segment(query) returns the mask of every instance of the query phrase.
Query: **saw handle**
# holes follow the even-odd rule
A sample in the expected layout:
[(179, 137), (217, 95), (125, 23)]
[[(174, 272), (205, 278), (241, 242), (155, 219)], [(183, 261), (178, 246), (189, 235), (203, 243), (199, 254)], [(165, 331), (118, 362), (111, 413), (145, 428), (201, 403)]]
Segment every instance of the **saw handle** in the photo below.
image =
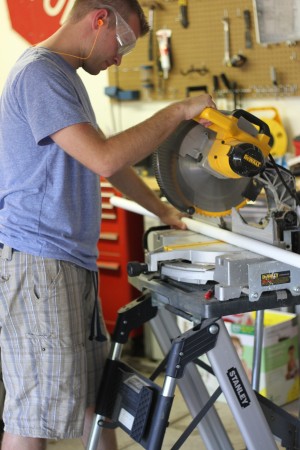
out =
[(127, 263), (127, 273), (129, 277), (133, 277), (141, 275), (143, 273), (147, 273), (148, 271), (148, 265), (145, 263), (141, 263), (137, 261), (132, 261)]
[(237, 119), (243, 117), (251, 123), (259, 127), (259, 133), (263, 133), (269, 137), (271, 137), (269, 126), (264, 122), (260, 119), (248, 112), (242, 109), (236, 110), (232, 113), (223, 113), (216, 109), (208, 107), (202, 111), (200, 115), (193, 119), (198, 122), (201, 118), (209, 121), (223, 129), (226, 129), (234, 134), (237, 128), (237, 124), (232, 121), (231, 117), (235, 117)]
[(251, 123), (258, 126), (259, 128), (259, 133), (262, 133), (270, 137), (271, 137), (271, 135), (269, 127), (266, 123), (257, 117), (253, 115), (247, 111), (240, 109), (233, 111), (232, 116), (236, 117), (237, 119), (241, 117), (245, 118), (247, 120)]
[(229, 117), (217, 110), (217, 109), (209, 107), (206, 107), (201, 113), (199, 116), (194, 117), (194, 121), (198, 122), (202, 119), (204, 119), (214, 124), (215, 124), (221, 128), (225, 128), (228, 130), (233, 130), (236, 126)]

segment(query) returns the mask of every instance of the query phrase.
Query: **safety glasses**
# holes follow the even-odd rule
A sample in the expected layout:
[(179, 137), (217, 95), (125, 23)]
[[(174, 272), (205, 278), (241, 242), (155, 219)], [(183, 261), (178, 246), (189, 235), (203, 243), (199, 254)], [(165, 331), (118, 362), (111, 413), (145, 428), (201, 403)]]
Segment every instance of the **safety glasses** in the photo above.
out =
[(136, 44), (136, 37), (132, 29), (119, 13), (112, 6), (104, 5), (102, 7), (112, 11), (115, 16), (116, 22), (116, 37), (118, 44), (118, 54), (122, 56), (127, 54), (132, 51)]

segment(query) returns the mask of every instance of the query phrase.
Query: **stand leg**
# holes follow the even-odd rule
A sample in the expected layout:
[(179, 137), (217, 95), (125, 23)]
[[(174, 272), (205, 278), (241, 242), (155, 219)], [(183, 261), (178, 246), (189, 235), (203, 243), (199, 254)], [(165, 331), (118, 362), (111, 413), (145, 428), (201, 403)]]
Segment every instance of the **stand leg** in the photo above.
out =
[(261, 364), (262, 348), (263, 337), (264, 325), (264, 311), (262, 310), (256, 312), (255, 329), (254, 349), (253, 358), (252, 384), (252, 388), (258, 392), (259, 391), (260, 379)]
[(232, 343), (226, 328), (222, 320), (218, 320), (216, 324), (219, 328), (219, 334), (217, 342), (214, 348), (207, 353), (208, 358), (221, 387), (230, 408), (243, 437), (248, 450), (255, 450), (263, 448), (265, 450), (277, 450), (278, 448), (256, 396), (252, 388)]
[[(185, 369), (183, 378), (176, 380), (183, 397), (193, 418), (199, 412), (209, 399), (209, 395), (197, 367), (193, 364), (188, 364)], [(214, 408), (211, 408), (197, 427), (205, 445), (208, 450), (232, 450), (233, 448), (229, 440), (228, 436), (218, 415)], [(149, 322), (163, 353), (167, 354), (171, 346), (171, 339), (180, 335), (181, 333), (174, 316), (164, 308), (159, 310), (157, 316)]]
[(161, 394), (159, 398), (158, 404), (156, 410), (156, 416), (151, 425), (147, 450), (160, 450), (162, 447), (164, 437), (167, 424), (167, 420), (169, 417), (173, 401), (176, 384), (176, 379), (170, 377), (166, 377), (164, 383), (163, 389)]
[[(97, 403), (92, 426), (87, 445), (87, 450), (97, 450), (99, 441), (101, 436), (102, 430), (101, 422), (105, 422), (106, 417), (98, 414), (97, 409), (99, 405), (98, 401), (102, 396), (101, 392), (106, 391), (106, 387), (105, 383), (108, 382), (109, 384), (110, 376), (113, 376), (113, 362), (119, 360), (121, 356), (123, 345), (119, 343), (112, 343), (109, 356), (105, 366), (103, 378), (103, 382), (101, 386), (102, 391), (99, 392), (98, 395)], [(105, 399), (102, 400), (105, 402)]]
[(104, 420), (104, 417), (101, 416), (95, 413), (92, 426), (87, 446), (87, 450), (97, 450), (98, 445), (101, 435), (102, 431), (102, 428), (98, 425), (99, 421)]
[(97, 450), (98, 443), (101, 435), (102, 429), (101, 423), (105, 423), (106, 416), (98, 414), (107, 410), (107, 405), (111, 403), (109, 399), (112, 393), (110, 391), (110, 380), (115, 380), (116, 368), (117, 361), (120, 360), (123, 347), (123, 344), (127, 342), (130, 331), (153, 318), (157, 312), (157, 308), (152, 306), (151, 295), (147, 290), (139, 298), (119, 310), (116, 325), (113, 333), (110, 351), (105, 367), (96, 403), (96, 408), (93, 423), (88, 442), (87, 450)]

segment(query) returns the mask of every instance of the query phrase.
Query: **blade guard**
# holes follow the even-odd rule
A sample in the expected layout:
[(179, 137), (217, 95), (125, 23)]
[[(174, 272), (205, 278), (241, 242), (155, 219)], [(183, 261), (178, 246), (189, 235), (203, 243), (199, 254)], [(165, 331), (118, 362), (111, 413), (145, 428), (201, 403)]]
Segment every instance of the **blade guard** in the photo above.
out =
[[(186, 197), (183, 193), (178, 183), (173, 183), (174, 179), (178, 179), (178, 170), (176, 158), (174, 158), (174, 152), (173, 154), (168, 150), (176, 144), (179, 148), (186, 132), (187, 133), (196, 126), (195, 121), (191, 120), (186, 122), (182, 122), (176, 130), (163, 142), (159, 148), (153, 155), (153, 165), (156, 179), (161, 190), (169, 202), (179, 210), (193, 216), (195, 209), (193, 205)], [(172, 177), (170, 177), (164, 175), (172, 172)], [(181, 134), (183, 130), (185, 134)], [(161, 158), (160, 155), (164, 155)]]
[[(237, 110), (231, 115), (220, 112), (212, 108), (206, 108), (200, 115), (192, 120), (182, 122), (177, 128), (160, 146), (154, 156), (153, 162), (156, 178), (163, 194), (176, 208), (191, 215), (196, 213), (213, 216), (220, 216), (230, 214), (232, 207), (240, 208), (246, 204), (248, 187), (253, 183), (252, 178), (223, 173), (215, 169), (206, 168), (205, 159), (197, 161), (197, 153), (201, 159), (206, 152), (208, 161), (209, 156), (215, 152), (220, 163), (221, 169), (228, 164), (228, 153), (232, 145), (237, 145), (243, 142), (250, 143), (259, 147), (265, 157), (269, 154), (270, 149), (268, 145), (269, 138), (269, 130), (265, 123), (243, 110)], [(198, 123), (199, 119), (204, 119), (212, 123), (207, 128)], [(183, 153), (182, 148), (189, 149), (186, 157)]]

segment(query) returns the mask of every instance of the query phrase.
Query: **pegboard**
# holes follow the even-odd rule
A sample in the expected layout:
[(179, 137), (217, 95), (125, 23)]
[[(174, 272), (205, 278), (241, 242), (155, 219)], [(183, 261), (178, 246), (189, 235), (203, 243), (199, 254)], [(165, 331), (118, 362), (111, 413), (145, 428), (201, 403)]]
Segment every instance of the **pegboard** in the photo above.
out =
[[(152, 65), (154, 90), (150, 93), (152, 99), (162, 99), (175, 100), (187, 96), (187, 88), (195, 87), (200, 89), (204, 89), (218, 97), (235, 95), (236, 102), (244, 97), (282, 97), (299, 95), (300, 75), (300, 55), (298, 42), (263, 45), (257, 43), (255, 28), (254, 12), (252, 0), (188, 0), (188, 12), (189, 26), (184, 29), (179, 19), (179, 11), (178, 0), (145, 1), (141, 0), (146, 16), (148, 17), (151, 4), (155, 6), (153, 39), (154, 57), (152, 62), (148, 60), (148, 36), (139, 39), (136, 47), (133, 52), (123, 58), (122, 63), (119, 68), (114, 66), (109, 69), (109, 82), (111, 86), (117, 86), (121, 89), (128, 90), (139, 90), (143, 94), (140, 66), (145, 65)], [(168, 28), (172, 30), (171, 42), (172, 66), (168, 79), (164, 80), (157, 64), (159, 53), (155, 32), (163, 28)], [(228, 19), (229, 23), (230, 43), (230, 56), (240, 54), (247, 58), (243, 67), (229, 67), (224, 64), (224, 18)], [(246, 28), (244, 17), (244, 10), (250, 10), (250, 33), (252, 48), (247, 48), (245, 36)], [(230, 88), (226, 87), (219, 76), (224, 73), (230, 84)], [(218, 87), (213, 82), (213, 76), (218, 77)]]

